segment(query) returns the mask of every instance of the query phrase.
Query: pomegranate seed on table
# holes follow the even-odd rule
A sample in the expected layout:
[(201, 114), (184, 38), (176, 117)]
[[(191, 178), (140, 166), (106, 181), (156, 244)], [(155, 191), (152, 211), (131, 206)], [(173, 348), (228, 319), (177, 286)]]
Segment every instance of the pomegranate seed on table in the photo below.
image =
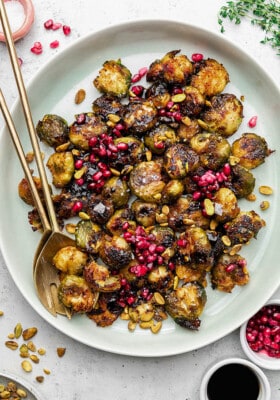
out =
[(50, 20), (45, 21), (44, 25), (45, 29), (47, 29), (48, 30), (52, 28), (53, 24), (53, 20), (52, 19), (48, 19)]
[(59, 42), (60, 41), (56, 40), (50, 43), (50, 47), (54, 49), (58, 47), (59, 47)]
[(71, 31), (71, 30), (70, 26), (64, 25), (62, 26), (64, 27), (62, 27), (64, 35), (66, 36), (70, 35)]

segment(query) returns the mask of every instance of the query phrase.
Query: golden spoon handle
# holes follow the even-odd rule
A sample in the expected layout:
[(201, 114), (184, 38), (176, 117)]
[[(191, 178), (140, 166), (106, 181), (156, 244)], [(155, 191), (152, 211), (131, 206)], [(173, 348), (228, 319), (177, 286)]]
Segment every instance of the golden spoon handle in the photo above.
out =
[(4, 4), (4, 0), (0, 0), (0, 17), (4, 34), (6, 39), (6, 42), (18, 89), (24, 113), (27, 126), (37, 165), (43, 189), (50, 222), (51, 222), (53, 230), (59, 232), (59, 228), (48, 182), (43, 162), (36, 132), (33, 122), (29, 104), (18, 60), (10, 26)]
[(4, 118), (11, 136), (23, 169), (31, 191), (35, 205), (38, 211), (43, 227), (44, 231), (51, 230), (51, 227), (43, 205), (39, 195), (31, 173), (30, 169), (26, 160), (24, 152), (18, 135), (10, 113), (7, 106), (6, 102), (1, 89), (0, 90), (0, 107)]

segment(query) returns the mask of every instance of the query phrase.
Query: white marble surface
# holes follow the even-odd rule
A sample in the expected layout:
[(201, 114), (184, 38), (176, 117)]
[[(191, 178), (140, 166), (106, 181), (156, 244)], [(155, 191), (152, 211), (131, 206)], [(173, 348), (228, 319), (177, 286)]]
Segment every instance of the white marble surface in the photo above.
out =
[[(4, 310), (4, 316), (0, 317), (0, 371), (5, 369), (21, 376), (35, 385), (45, 398), (65, 400), (79, 400), (84, 399), (107, 400), (145, 399), (149, 398), (167, 400), (173, 398), (179, 400), (199, 400), (199, 383), (207, 367), (222, 357), (235, 356), (245, 357), (239, 344), (238, 331), (206, 347), (183, 355), (161, 358), (142, 359), (111, 354), (93, 349), (74, 341), (47, 324), (41, 317), (37, 315), (22, 296), (12, 280), (1, 255), (0, 262), (0, 310)], [(28, 35), (17, 43), (18, 54), (23, 60), (22, 72), (26, 83), (35, 74), (39, 67), (70, 43), (91, 31), (95, 31), (113, 24), (129, 20), (146, 19), (169, 19), (196, 24), (218, 33), (217, 12), (225, 2), (220, 0), (207, 1), (203, 0), (138, 0), (104, 0), (100, 2), (93, 0), (34, 0), (35, 14), (35, 22)], [(270, 73), (272, 78), (280, 85), (280, 59), (272, 49), (259, 43), (263, 33), (244, 22), (239, 27), (226, 23), (225, 36), (244, 48)], [(47, 353), (33, 369), (31, 374), (24, 373), (21, 368), (18, 352), (7, 349), (4, 343), (17, 322), (21, 322), (24, 328), (34, 326), (38, 327), (38, 333), (34, 340), (35, 344), (46, 348)], [(16, 86), (13, 80), (5, 44), (0, 43), (0, 80), (2, 89), (6, 96), (8, 105), (12, 106), (17, 96)], [(58, 36), (61, 42), (59, 49), (50, 50), (47, 46), (50, 41), (56, 39), (56, 32), (46, 32), (43, 27), (43, 22), (50, 18), (71, 26), (72, 32), (69, 37)], [(265, 371), (272, 386), (272, 400), (280, 399), (279, 372)], [(41, 56), (35, 56), (30, 52), (33, 42), (39, 40), (46, 45), (45, 50)], [(52, 370), (41, 385), (35, 381), (35, 377), (42, 374), (43, 367)], [(59, 358), (56, 353), (57, 347), (66, 347), (66, 352), (64, 358)], [(275, 295), (280, 296), (280, 289)], [(4, 120), (0, 119), (1, 126)]]

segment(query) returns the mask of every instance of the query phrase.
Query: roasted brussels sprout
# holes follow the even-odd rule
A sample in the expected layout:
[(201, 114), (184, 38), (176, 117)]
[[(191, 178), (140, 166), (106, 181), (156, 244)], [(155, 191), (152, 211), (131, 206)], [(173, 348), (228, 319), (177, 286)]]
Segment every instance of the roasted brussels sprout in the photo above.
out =
[(89, 220), (82, 220), (77, 223), (75, 230), (75, 239), (77, 247), (85, 251), (90, 254), (98, 254), (99, 248), (101, 243), (102, 233), (100, 226), (96, 224)]
[(72, 152), (68, 151), (66, 152), (56, 152), (51, 154), (47, 162), (47, 166), (51, 172), (52, 176), (52, 182), (56, 188), (62, 188), (66, 186), (71, 180), (75, 172), (74, 159)]
[(162, 265), (156, 267), (152, 269), (152, 271), (148, 273), (148, 277), (147, 279), (149, 283), (151, 288), (161, 293), (166, 292), (173, 287), (174, 281), (174, 277), (172, 273), (166, 266)]
[(165, 186), (162, 173), (162, 167), (160, 162), (152, 161), (148, 161), (146, 162), (142, 162), (134, 167), (130, 174), (129, 183), (130, 188), (133, 194), (137, 196), (140, 199), (147, 202), (158, 203), (160, 202), (162, 195), (162, 191)]
[(131, 136), (124, 136), (126, 137), (121, 137), (114, 140), (114, 143), (117, 147), (119, 144), (124, 144), (125, 150), (119, 150), (117, 154), (115, 159), (110, 160), (110, 165), (121, 172), (127, 168), (129, 168), (134, 165), (142, 161), (145, 155), (145, 148), (143, 142), (135, 137)]
[(232, 245), (240, 243), (240, 244), (244, 244), (248, 243), (251, 239), (256, 238), (260, 229), (264, 227), (265, 223), (259, 215), (253, 210), (251, 211), (242, 211), (232, 220), (224, 224), (224, 228), (226, 233), (230, 240)]
[(141, 226), (147, 227), (155, 225), (156, 221), (156, 214), (159, 210), (159, 206), (155, 203), (147, 202), (141, 201), (143, 200), (135, 199), (131, 205), (131, 209), (138, 224), (143, 225)]
[(114, 208), (118, 208), (123, 207), (127, 204), (130, 197), (130, 191), (126, 181), (117, 176), (114, 176), (107, 180), (103, 188), (102, 192), (102, 196), (111, 200), (113, 204)]
[(241, 164), (237, 164), (233, 166), (232, 165), (231, 170), (230, 179), (224, 183), (224, 184), (234, 192), (237, 198), (245, 198), (250, 194), (253, 192), (255, 185), (255, 178), (253, 174), (246, 168), (240, 165)]
[(203, 287), (206, 287), (207, 285), (206, 275), (207, 271), (202, 269), (197, 269), (193, 268), (189, 265), (178, 263), (176, 265), (176, 274), (180, 280), (181, 280), (185, 283), (192, 282), (196, 282), (200, 283)]
[(170, 127), (169, 126), (164, 124), (160, 124), (146, 134), (144, 138), (144, 142), (145, 144), (153, 153), (158, 155), (163, 154), (166, 149), (167, 148), (178, 141), (178, 139), (176, 135), (175, 130)]
[(231, 152), (231, 147), (227, 139), (219, 135), (213, 133), (206, 132), (195, 135), (190, 141), (190, 145), (193, 150), (199, 155), (202, 165), (210, 169), (216, 170), (220, 167), (225, 163), (226, 163)]
[(66, 275), (62, 280), (58, 288), (58, 293), (59, 299), (66, 307), (70, 308), (73, 312), (78, 313), (86, 313), (91, 311), (95, 305), (98, 298), (98, 294), (92, 292), (88, 284), (84, 278), (80, 276), (72, 275)]
[(211, 269), (213, 263), (212, 248), (205, 230), (197, 226), (189, 226), (180, 236), (178, 243), (178, 249), (177, 254), (182, 261), (189, 264), (192, 268), (196, 269), (200, 269), (208, 271)]
[(93, 101), (92, 105), (92, 109), (94, 114), (101, 117), (104, 121), (108, 121), (108, 116), (113, 115), (122, 115), (123, 111), (124, 111), (124, 107), (119, 98), (115, 96), (111, 96), (104, 94)]
[(234, 255), (224, 254), (219, 257), (211, 271), (211, 282), (214, 288), (219, 290), (225, 292), (231, 293), (236, 284), (240, 286), (246, 285), (249, 281), (249, 275), (248, 271), (246, 267), (246, 260), (238, 254)]
[(116, 210), (112, 216), (108, 221), (106, 224), (106, 228), (112, 235), (116, 235), (120, 236), (123, 232), (123, 227), (124, 223), (128, 223), (130, 227), (134, 228), (136, 225), (135, 221), (131, 220), (133, 219), (133, 212), (130, 208), (126, 207), (128, 208), (123, 208)]
[(190, 148), (186, 145), (182, 143), (178, 143), (171, 146), (167, 149), (164, 155), (163, 164), (166, 171), (170, 178), (175, 179), (182, 179), (186, 176), (188, 172), (192, 172), (196, 170), (199, 165), (199, 156)]
[(240, 209), (238, 205), (237, 199), (233, 191), (227, 188), (220, 188), (215, 194), (213, 198), (215, 213), (215, 220), (220, 223), (224, 223), (227, 221), (231, 220), (236, 217), (240, 213)]
[(103, 93), (121, 98), (127, 96), (131, 82), (131, 73), (127, 67), (122, 64), (120, 59), (118, 60), (113, 60), (107, 61), (103, 64), (103, 68), (99, 71), (99, 75), (94, 79), (93, 83), (97, 90)]
[(169, 51), (161, 60), (156, 60), (151, 64), (147, 73), (147, 82), (153, 82), (162, 80), (168, 84), (173, 85), (185, 85), (189, 77), (193, 71), (193, 67), (191, 62), (186, 55), (178, 54), (180, 50)]
[(165, 186), (162, 192), (162, 198), (161, 200), (163, 204), (171, 204), (175, 202), (184, 192), (184, 184), (181, 180), (177, 179), (171, 179)]
[(166, 305), (166, 309), (169, 314), (174, 320), (177, 324), (185, 328), (193, 330), (197, 330), (200, 326), (200, 321), (199, 317), (202, 313), (204, 309), (207, 299), (206, 292), (203, 286), (196, 282), (189, 282), (178, 288), (172, 291), (165, 296)]
[(127, 130), (128, 130), (135, 134), (142, 134), (147, 131), (153, 128), (157, 121), (157, 110), (152, 101), (148, 100), (140, 100), (131, 102), (127, 105), (123, 117), (123, 121)]
[(50, 146), (55, 148), (67, 142), (68, 138), (69, 129), (67, 121), (63, 118), (57, 115), (53, 114), (46, 114), (42, 119), (38, 121), (36, 128), (37, 134), (40, 140), (44, 142)]
[(201, 133), (202, 129), (196, 119), (191, 119), (188, 117), (184, 117), (183, 119), (183, 123), (180, 123), (178, 128), (177, 131), (177, 135), (180, 141), (184, 143), (188, 143), (192, 137), (199, 133)]
[(225, 137), (228, 137), (232, 135), (237, 131), (239, 127), (242, 122), (243, 116), (243, 106), (239, 99), (235, 95), (223, 93), (212, 97), (210, 101), (210, 105), (208, 107), (200, 116), (200, 118), (203, 122), (203, 128), (208, 131), (217, 133)]
[(218, 94), (222, 92), (229, 81), (229, 76), (227, 71), (224, 66), (214, 59), (208, 58), (207, 60), (203, 60), (195, 66), (196, 71), (191, 78), (190, 85), (198, 89), (201, 94), (206, 96), (211, 97)]
[(205, 105), (205, 99), (204, 97), (197, 88), (191, 86), (187, 86), (184, 90), (184, 93), (186, 97), (184, 101), (180, 103), (180, 109), (182, 114), (191, 117), (195, 117), (199, 115), (202, 111)]
[(90, 287), (93, 291), (108, 292), (112, 292), (120, 289), (121, 286), (120, 281), (120, 277), (117, 275), (111, 275), (111, 274), (107, 266), (99, 264), (93, 261), (86, 265), (83, 272), (85, 280), (86, 280)]
[(232, 149), (232, 155), (239, 159), (239, 164), (248, 169), (253, 169), (265, 162), (265, 158), (270, 155), (272, 151), (268, 149), (267, 141), (262, 137), (254, 133), (244, 133), (239, 139), (235, 140), (232, 144), (231, 151)]
[(162, 82), (155, 82), (148, 88), (147, 89), (145, 93), (145, 98), (146, 98), (152, 101), (154, 105), (157, 109), (165, 108), (170, 100), (171, 99), (171, 95), (168, 91), (168, 86), (166, 83)]
[(100, 135), (107, 132), (107, 127), (106, 123), (102, 121), (100, 117), (91, 113), (84, 113), (76, 116), (76, 120), (70, 125), (69, 130), (69, 138), (72, 144), (77, 148), (83, 150), (89, 150), (89, 139)]
[(59, 270), (66, 274), (73, 275), (81, 275), (84, 267), (88, 260), (88, 254), (78, 249), (74, 246), (66, 246), (57, 251), (53, 258), (53, 265)]
[[(23, 178), (18, 185), (18, 193), (20, 198), (27, 204), (33, 206), (35, 206), (33, 198), (28, 182), (26, 178)], [(38, 177), (33, 176), (33, 180), (42, 201), (44, 204), (44, 195), (42, 186), (40, 178)], [(51, 186), (50, 189), (51, 191)]]
[(85, 211), (90, 217), (92, 221), (92, 222), (96, 223), (100, 225), (106, 224), (108, 221), (112, 216), (114, 212), (114, 207), (112, 201), (109, 199), (105, 199), (100, 196), (92, 195), (87, 203), (85, 207)]
[(114, 236), (104, 235), (101, 244), (99, 252), (100, 257), (105, 264), (112, 270), (118, 270), (123, 267), (129, 264), (132, 259), (132, 251), (130, 246), (125, 239), (119, 236)]
[(124, 309), (120, 307), (116, 307), (117, 302), (118, 298), (115, 292), (109, 292), (107, 293), (100, 293), (98, 300), (95, 306), (91, 311), (86, 314), (91, 320), (95, 322), (97, 326), (102, 327), (106, 327), (112, 325), (116, 320)]
[(173, 230), (177, 232), (184, 232), (187, 226), (195, 225), (199, 226), (204, 229), (207, 229), (209, 226), (209, 218), (203, 215), (203, 213), (199, 203), (193, 200), (191, 195), (189, 195), (184, 197), (182, 196), (173, 204), (169, 206), (168, 223)]

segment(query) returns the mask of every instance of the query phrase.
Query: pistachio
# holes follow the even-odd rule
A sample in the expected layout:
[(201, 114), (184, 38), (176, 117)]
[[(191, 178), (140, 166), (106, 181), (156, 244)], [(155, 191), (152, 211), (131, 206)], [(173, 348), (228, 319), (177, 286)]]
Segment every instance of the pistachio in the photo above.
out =
[(161, 305), (165, 304), (165, 301), (163, 297), (159, 292), (155, 292), (154, 294), (154, 298), (157, 304)]
[(28, 340), (35, 336), (37, 332), (38, 331), (36, 327), (31, 327), (26, 329), (22, 332), (22, 336), (24, 340)]
[(66, 348), (60, 347), (58, 347), (57, 350), (57, 354), (59, 357), (63, 357), (66, 351)]
[(269, 201), (263, 201), (260, 203), (260, 207), (262, 211), (263, 211), (267, 210), (270, 206), (270, 205)]
[(230, 238), (228, 236), (224, 235), (223, 235), (221, 239), (222, 239), (222, 242), (226, 245), (224, 246), (228, 246), (228, 248), (231, 244)]
[(85, 99), (86, 95), (86, 91), (84, 89), (80, 89), (76, 92), (75, 97), (75, 104), (77, 104), (77, 105), (82, 103)]
[(39, 348), (38, 350), (38, 354), (41, 355), (45, 355), (46, 354), (46, 350), (43, 348)]
[(33, 354), (32, 353), (29, 357), (34, 363), (38, 364), (40, 361), (40, 360), (37, 355)]
[(19, 349), (20, 353), (27, 353), (28, 355), (28, 348), (26, 344), (22, 344)]
[(11, 339), (15, 339), (15, 334), (14, 333), (10, 333), (9, 335), (8, 333), (8, 338)]
[(44, 381), (44, 377), (42, 376), (36, 376), (36, 380), (37, 382), (42, 383)]
[(27, 396), (27, 392), (21, 388), (19, 388), (16, 390), (16, 394), (21, 398), (26, 398)]
[(263, 185), (259, 187), (259, 192), (264, 195), (271, 195), (273, 192), (272, 188), (269, 186), (267, 186)]
[(18, 343), (12, 340), (9, 340), (5, 342), (5, 344), (8, 348), (12, 350), (16, 350), (18, 347)]
[(162, 322), (160, 321), (157, 322), (150, 327), (150, 328), (152, 332), (153, 333), (155, 334), (159, 332), (162, 326)]
[(20, 322), (18, 322), (15, 327), (14, 332), (16, 340), (17, 339), (21, 336), (22, 332), (22, 326)]
[(151, 320), (149, 321), (141, 321), (139, 324), (139, 326), (143, 329), (148, 329), (152, 327), (153, 323), (153, 321)]
[(120, 121), (120, 116), (115, 114), (108, 114), (108, 118), (111, 122), (116, 123)]
[(27, 344), (27, 347), (30, 351), (35, 352), (37, 350), (35, 344), (31, 341), (30, 340)]
[(28, 373), (32, 371), (32, 368), (33, 370), (31, 363), (27, 360), (23, 360), (25, 361), (22, 361), (21, 365), (23, 370), (26, 372), (28, 372)]
[(65, 227), (67, 232), (71, 234), (74, 234), (76, 230), (76, 224), (72, 223), (67, 223)]
[(245, 198), (249, 201), (255, 201), (256, 199), (256, 195), (254, 193), (252, 193), (250, 194)]
[(131, 320), (128, 322), (128, 330), (132, 332), (133, 331), (135, 330), (137, 325), (136, 322), (135, 322)]
[(0, 316), (3, 316), (4, 314), (4, 313), (1, 309), (0, 311)]
[(43, 370), (46, 375), (50, 375), (51, 371), (48, 369), (44, 368)]
[(87, 213), (83, 212), (79, 212), (79, 218), (81, 218), (83, 220), (90, 220), (90, 217)]
[(214, 215), (215, 211), (214, 203), (209, 199), (207, 197), (204, 201), (204, 205), (205, 211), (208, 216), (210, 216)]
[(4, 390), (4, 391), (0, 393), (0, 398), (3, 399), (9, 399), (10, 397), (10, 392), (8, 390)]
[(4, 391), (5, 390), (5, 386), (2, 384), (0, 384), (0, 393)]
[(180, 94), (176, 94), (171, 97), (171, 100), (175, 103), (182, 102), (186, 99), (186, 95), (183, 93), (178, 93)]

